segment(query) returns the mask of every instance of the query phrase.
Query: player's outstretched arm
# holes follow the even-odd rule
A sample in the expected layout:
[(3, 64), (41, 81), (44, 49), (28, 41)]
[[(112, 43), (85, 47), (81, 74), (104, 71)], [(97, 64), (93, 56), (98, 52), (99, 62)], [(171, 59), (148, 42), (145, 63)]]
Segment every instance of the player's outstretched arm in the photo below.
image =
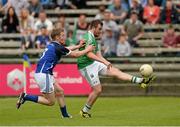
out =
[(108, 66), (112, 64), (111, 63), (104, 59), (98, 56), (92, 52), (88, 52), (87, 55), (88, 57), (92, 59), (100, 62), (103, 63)]
[(78, 45), (75, 45), (66, 47), (68, 49), (72, 51), (80, 48), (80, 46)]
[(79, 51), (72, 51), (69, 55), (73, 57), (77, 57), (87, 54), (87, 53), (92, 51), (96, 48), (94, 46), (90, 45), (86, 47), (85, 50)]
[(82, 48), (85, 44), (85, 41), (84, 40), (80, 40), (80, 43), (77, 45), (66, 47), (67, 48), (72, 51), (80, 48), (81, 46)]
[(108, 66), (108, 69), (112, 67), (112, 64), (103, 57), (100, 51), (99, 50), (96, 54), (96, 56), (97, 56), (101, 59), (107, 63), (108, 63), (107, 68)]

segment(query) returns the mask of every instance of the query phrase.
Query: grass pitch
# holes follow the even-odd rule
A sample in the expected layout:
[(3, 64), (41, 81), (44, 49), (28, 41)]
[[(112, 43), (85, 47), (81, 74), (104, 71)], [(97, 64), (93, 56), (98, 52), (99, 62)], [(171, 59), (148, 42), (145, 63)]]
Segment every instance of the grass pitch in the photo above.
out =
[(165, 126), (180, 125), (180, 98), (176, 97), (114, 97), (116, 98), (110, 97), (100, 97), (93, 107), (92, 111), (92, 118), (89, 119), (81, 118), (79, 114), (79, 111), (82, 107), (86, 101), (87, 97), (66, 97), (66, 99), (68, 110), (74, 117), (71, 119), (63, 119), (60, 117), (58, 104), (52, 107), (50, 107), (39, 105), (33, 103), (27, 102), (18, 110), (15, 108), (16, 98), (0, 98), (0, 125), (9, 125), (7, 126), (14, 125), (19, 126), (23, 125), (28, 126), (34, 125), (49, 126), (92, 126), (92, 125), (103, 126), (101, 125), (108, 126), (118, 125), (129, 126), (133, 125), (140, 126), (138, 125), (145, 126), (153, 125), (161, 126)]

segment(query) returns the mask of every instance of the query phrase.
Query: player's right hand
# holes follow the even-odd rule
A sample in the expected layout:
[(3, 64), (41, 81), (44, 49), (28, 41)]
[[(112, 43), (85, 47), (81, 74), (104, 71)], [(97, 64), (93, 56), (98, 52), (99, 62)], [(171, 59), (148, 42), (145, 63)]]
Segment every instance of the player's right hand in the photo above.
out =
[(107, 64), (107, 68), (108, 70), (112, 68), (112, 65), (109, 61)]

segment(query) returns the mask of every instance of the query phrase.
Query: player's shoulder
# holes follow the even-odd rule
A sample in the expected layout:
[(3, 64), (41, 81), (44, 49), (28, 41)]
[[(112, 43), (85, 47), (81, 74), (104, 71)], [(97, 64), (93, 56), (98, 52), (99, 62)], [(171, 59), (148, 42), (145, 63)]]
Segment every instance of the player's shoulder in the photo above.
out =
[(87, 38), (89, 35), (89, 33), (87, 32), (82, 36), (85, 38)]
[(53, 50), (59, 49), (63, 47), (56, 42), (52, 41), (47, 45), (46, 49), (47, 47), (50, 51), (50, 49)]
[(68, 50), (65, 46), (60, 44), (57, 42), (51, 42), (51, 44), (52, 44), (56, 51), (60, 52), (61, 51)]
[(94, 38), (94, 35), (90, 32), (89, 31), (84, 35), (84, 39), (88, 42), (93, 42)]

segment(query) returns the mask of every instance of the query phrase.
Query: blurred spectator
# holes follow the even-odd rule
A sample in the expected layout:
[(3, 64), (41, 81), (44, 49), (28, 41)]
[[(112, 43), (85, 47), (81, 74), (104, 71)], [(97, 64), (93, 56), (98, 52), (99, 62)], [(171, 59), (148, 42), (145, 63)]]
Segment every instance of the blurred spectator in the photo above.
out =
[(10, 6), (14, 7), (15, 11), (18, 16), (20, 16), (21, 9), (26, 8), (27, 9), (29, 5), (29, 4), (28, 0), (8, 0), (7, 4), (7, 8), (11, 7)]
[[(177, 44), (177, 47), (180, 48), (180, 34), (178, 35), (177, 36), (176, 40)], [(179, 55), (180, 57), (180, 52)]]
[(138, 47), (137, 41), (143, 36), (143, 30), (144, 32), (143, 28), (143, 24), (139, 19), (138, 21), (137, 13), (136, 11), (132, 11), (131, 14), (130, 19), (127, 19), (124, 23), (122, 29), (122, 33), (127, 33), (128, 37), (128, 41), (132, 47)]
[(121, 0), (114, 0), (113, 3), (113, 5), (110, 9), (112, 13), (112, 19), (116, 21), (118, 24), (122, 24), (124, 21), (128, 13), (128, 9), (126, 8), (123, 7), (125, 6), (122, 6)]
[[(5, 6), (4, 6), (7, 2), (7, 0), (0, 0), (0, 26), (2, 26), (2, 19), (3, 21), (2, 17), (3, 18), (5, 14)], [(0, 32), (2, 32), (2, 27), (0, 27)]]
[[(147, 0), (137, 0), (138, 3), (144, 8), (147, 4)], [(133, 0), (128, 0), (129, 2), (130, 9), (133, 5)]]
[(180, 23), (180, 3), (177, 5), (177, 9), (179, 14), (178, 19), (178, 23)]
[(119, 37), (119, 38), (117, 46), (116, 55), (119, 56), (130, 56), (132, 51), (131, 52), (131, 47), (128, 41), (127, 42), (127, 38), (126, 34), (121, 34)]
[(179, 18), (178, 14), (179, 15), (177, 10), (174, 5), (173, 6), (172, 0), (167, 0), (166, 3), (166, 7), (162, 9), (164, 10), (161, 11), (160, 23), (167, 24), (174, 24), (178, 23), (178, 16)]
[(2, 22), (2, 26), (3, 32), (10, 33), (15, 33), (19, 32), (19, 21), (15, 11), (13, 7), (10, 7), (8, 10), (6, 15)]
[(77, 42), (82, 39), (82, 36), (87, 32), (88, 28), (88, 24), (86, 20), (86, 15), (84, 14), (80, 14), (79, 19), (78, 17), (78, 21), (75, 27), (76, 27), (76, 40)]
[[(118, 2), (122, 5), (122, 9), (123, 7), (127, 12), (129, 8), (128, 5), (128, 0), (121, 0)], [(109, 3), (108, 9), (112, 10), (110, 9), (114, 8), (114, 5), (115, 1), (114, 0), (110, 0)]]
[(56, 4), (55, 0), (40, 0), (40, 2), (44, 9), (54, 9), (56, 6)]
[(61, 28), (62, 29), (63, 28), (65, 32), (65, 37), (67, 34), (68, 29), (69, 31), (69, 24), (67, 23), (64, 15), (61, 15), (58, 19), (58, 20), (55, 25), (55, 28)]
[(88, 0), (71, 0), (70, 3), (71, 1), (70, 7), (73, 9), (83, 9), (87, 7), (86, 2)]
[(40, 0), (31, 0), (30, 3), (30, 4), (28, 8), (30, 12), (30, 14), (34, 17), (38, 17), (38, 14), (41, 13), (39, 12), (43, 10), (43, 8), (39, 1)]
[(30, 15), (28, 10), (26, 9), (22, 9), (21, 12), (20, 19), (19, 17), (20, 27), (20, 31), (22, 36), (21, 40), (22, 38), (22, 47), (23, 51), (25, 49), (32, 48), (34, 47), (33, 43), (34, 39), (35, 38), (33, 32), (35, 31), (33, 30), (34, 24), (34, 18), (31, 16)]
[(5, 6), (7, 2), (7, 0), (0, 0), (0, 17), (3, 17), (5, 14)]
[(69, 30), (67, 33), (66, 46), (76, 45), (75, 44), (73, 38), (73, 31)]
[(163, 46), (167, 48), (173, 48), (177, 46), (177, 36), (174, 29), (172, 25), (169, 25), (169, 26), (163, 37)]
[(103, 37), (102, 38), (102, 48), (103, 56), (107, 56), (105, 57), (110, 56), (116, 56), (116, 52), (117, 40), (112, 30), (112, 28), (107, 26), (105, 29), (105, 32)]
[(51, 21), (52, 20), (47, 19), (47, 17), (45, 11), (41, 11), (39, 14), (38, 20), (35, 22), (35, 30), (39, 35), (40, 33), (40, 31), (39, 31), (42, 26), (46, 26), (49, 33), (50, 31), (51, 33), (52, 28), (53, 30), (53, 25)]
[(160, 7), (164, 7), (166, 4), (166, 0), (154, 0), (154, 4)]
[(7, 5), (5, 4), (9, 1), (7, 0), (0, 0), (0, 3), (2, 6)]
[(104, 5), (100, 5), (99, 8), (99, 12), (100, 13), (96, 14), (95, 19), (103, 20), (104, 13), (106, 8), (105, 7)]
[(139, 20), (143, 21), (143, 8), (141, 4), (139, 2), (141, 1), (137, 0), (131, 0), (132, 5), (131, 6), (129, 10), (129, 16), (132, 11), (136, 11), (138, 14)]
[(158, 23), (160, 14), (160, 8), (158, 6), (154, 5), (154, 0), (148, 0), (148, 5), (144, 8), (144, 12), (143, 17), (146, 23), (150, 24), (154, 24)]
[(36, 40), (36, 44), (38, 49), (44, 48), (50, 43), (50, 39), (48, 34), (47, 27), (45, 26), (41, 26), (40, 31), (41, 29), (41, 35), (38, 35)]
[(68, 0), (56, 0), (56, 6), (57, 8), (55, 9), (64, 9), (71, 8), (70, 5), (71, 7), (71, 2)]
[(105, 10), (104, 14), (103, 27), (103, 32), (105, 32), (105, 28), (110, 27), (112, 29), (113, 33), (118, 33), (119, 32), (119, 28), (115, 21), (114, 22), (111, 18), (111, 14), (110, 10)]

